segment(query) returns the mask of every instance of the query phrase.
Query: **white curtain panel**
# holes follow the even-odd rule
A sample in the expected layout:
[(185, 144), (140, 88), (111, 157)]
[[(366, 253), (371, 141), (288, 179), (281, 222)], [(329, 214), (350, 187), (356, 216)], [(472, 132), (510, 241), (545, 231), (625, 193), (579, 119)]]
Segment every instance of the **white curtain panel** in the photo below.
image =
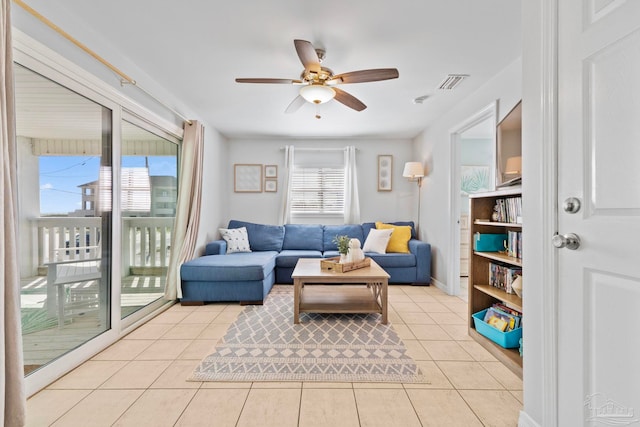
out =
[(5, 426), (21, 426), (25, 424), (25, 409), (26, 405), (21, 328), (20, 299), (20, 280), (17, 254), (18, 252), (17, 165), (17, 152), (12, 50), (10, 12), (10, 0), (0, 0), (0, 161), (1, 165), (0, 194), (2, 205), (0, 212), (0, 224), (2, 231), (2, 237), (0, 245), (0, 284), (2, 297), (0, 304), (0, 362), (2, 369), (0, 375), (1, 403), (2, 418)]
[(353, 146), (349, 146), (345, 148), (344, 156), (345, 158), (345, 192), (344, 221), (345, 224), (355, 224), (360, 223), (360, 209), (357, 177), (356, 156), (356, 148)]
[(165, 295), (165, 299), (172, 300), (182, 297), (180, 271), (180, 267), (184, 262), (193, 258), (195, 252), (201, 212), (202, 178), (204, 139), (204, 126), (195, 120), (191, 124), (185, 123), (185, 128), (181, 150), (181, 156), (178, 198), (172, 238), (170, 261), (168, 268)]
[(284, 177), (282, 190), (282, 196), (281, 209), (279, 217), (280, 226), (291, 222), (290, 204), (291, 194), (291, 187), (290, 183), (293, 175), (294, 159), (294, 146), (286, 146), (285, 148)]

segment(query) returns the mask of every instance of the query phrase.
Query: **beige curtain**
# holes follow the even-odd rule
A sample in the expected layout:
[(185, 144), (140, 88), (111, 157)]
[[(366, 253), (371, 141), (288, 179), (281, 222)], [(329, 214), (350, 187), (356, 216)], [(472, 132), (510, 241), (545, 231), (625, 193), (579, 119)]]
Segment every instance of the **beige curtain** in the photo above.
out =
[(165, 298), (171, 300), (182, 297), (180, 274), (180, 267), (184, 262), (193, 258), (196, 246), (200, 217), (202, 186), (202, 177), (204, 141), (204, 126), (193, 120), (191, 125), (185, 123), (185, 129), (182, 143), (177, 206), (172, 238), (170, 261), (167, 274), (167, 283), (165, 293)]
[(291, 195), (291, 182), (293, 174), (294, 160), (294, 153), (295, 151), (294, 146), (286, 146), (285, 149), (284, 176), (283, 184), (281, 193), (282, 195), (282, 199), (279, 217), (279, 221), (281, 225), (290, 223), (291, 221), (290, 205)]
[(353, 146), (346, 147), (344, 152), (345, 168), (345, 184), (344, 195), (345, 199), (344, 210), (344, 224), (356, 224), (360, 222), (360, 210), (358, 186), (356, 160), (356, 148)]
[(17, 150), (16, 135), (10, 12), (10, 0), (0, 0), (0, 160), (1, 164), (0, 197), (2, 204), (0, 211), (0, 225), (2, 232), (0, 243), (0, 283), (2, 298), (0, 305), (0, 362), (2, 369), (0, 376), (0, 385), (2, 396), (2, 416), (5, 426), (21, 426), (25, 424), (25, 399), (20, 306), (20, 284), (19, 269), (17, 260), (18, 248), (17, 232), (18, 228), (17, 191)]

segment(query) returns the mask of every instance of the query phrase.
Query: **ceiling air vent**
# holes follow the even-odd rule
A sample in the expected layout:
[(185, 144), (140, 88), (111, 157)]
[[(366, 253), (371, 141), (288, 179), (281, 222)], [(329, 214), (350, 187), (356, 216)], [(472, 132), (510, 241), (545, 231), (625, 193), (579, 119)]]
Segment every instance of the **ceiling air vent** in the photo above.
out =
[(437, 89), (448, 90), (454, 89), (457, 85), (461, 83), (463, 79), (469, 77), (469, 75), (463, 74), (449, 74), (441, 83)]

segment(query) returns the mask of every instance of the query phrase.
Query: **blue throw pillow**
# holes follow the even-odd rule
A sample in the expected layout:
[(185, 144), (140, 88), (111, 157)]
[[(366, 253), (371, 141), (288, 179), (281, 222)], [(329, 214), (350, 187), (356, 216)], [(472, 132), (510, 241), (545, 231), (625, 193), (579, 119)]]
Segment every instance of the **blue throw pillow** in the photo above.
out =
[(231, 220), (227, 228), (237, 228), (246, 227), (250, 246), (252, 251), (276, 251), (280, 252), (282, 249), (284, 238), (284, 226), (257, 224), (243, 221)]

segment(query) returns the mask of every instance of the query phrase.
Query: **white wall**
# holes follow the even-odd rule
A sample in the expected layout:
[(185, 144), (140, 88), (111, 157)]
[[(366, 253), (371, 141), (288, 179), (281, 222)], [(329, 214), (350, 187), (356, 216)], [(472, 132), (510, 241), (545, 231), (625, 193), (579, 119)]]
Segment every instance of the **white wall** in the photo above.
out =
[(518, 103), (522, 95), (522, 61), (518, 60), (508, 66), (475, 92), (454, 108), (437, 119), (435, 123), (414, 139), (417, 158), (427, 164), (427, 175), (422, 187), (421, 238), (432, 244), (432, 275), (440, 284), (447, 285), (448, 263), (452, 249), (450, 242), (450, 229), (457, 226), (457, 219), (450, 209), (450, 197), (459, 197), (459, 189), (450, 189), (450, 177), (452, 161), (450, 147), (450, 136), (452, 131), (492, 102), (498, 99), (498, 122)]
[[(350, 145), (357, 147), (357, 162), (361, 215), (361, 222), (374, 221), (387, 221), (416, 220), (417, 216), (416, 198), (417, 194), (416, 184), (408, 182), (402, 175), (404, 163), (412, 160), (412, 141), (408, 139), (383, 139), (373, 140), (333, 139), (329, 140), (313, 139), (302, 140), (296, 139), (285, 140), (261, 139), (234, 139), (229, 141), (226, 169), (223, 169), (227, 184), (223, 193), (225, 202), (227, 206), (226, 219), (235, 219), (268, 224), (277, 224), (283, 195), (282, 188), (284, 168), (284, 152), (281, 148), (293, 144), (296, 148), (307, 147), (340, 148)], [(235, 193), (233, 187), (233, 167), (235, 163), (254, 164), (272, 164), (278, 166), (278, 191), (274, 193)], [(393, 154), (392, 192), (377, 192), (377, 156), (383, 154)]]

